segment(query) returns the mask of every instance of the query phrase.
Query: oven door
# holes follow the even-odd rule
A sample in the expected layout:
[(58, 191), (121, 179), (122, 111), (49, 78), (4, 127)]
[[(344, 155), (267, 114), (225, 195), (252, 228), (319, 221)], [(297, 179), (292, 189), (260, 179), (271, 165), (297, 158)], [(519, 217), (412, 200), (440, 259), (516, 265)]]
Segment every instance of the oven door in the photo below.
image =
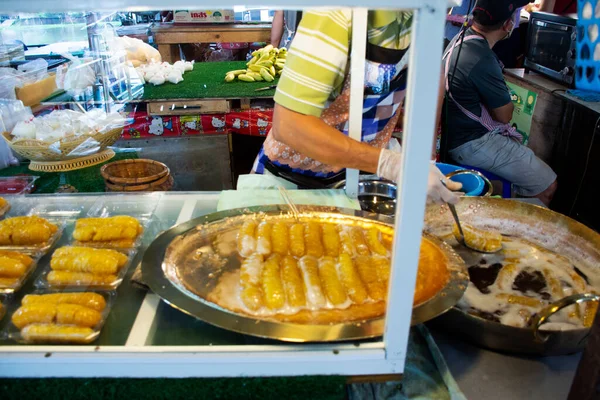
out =
[(568, 25), (534, 18), (530, 21), (528, 47), (525, 62), (525, 67), (553, 78), (569, 84), (573, 83), (575, 70), (575, 59), (576, 27)]

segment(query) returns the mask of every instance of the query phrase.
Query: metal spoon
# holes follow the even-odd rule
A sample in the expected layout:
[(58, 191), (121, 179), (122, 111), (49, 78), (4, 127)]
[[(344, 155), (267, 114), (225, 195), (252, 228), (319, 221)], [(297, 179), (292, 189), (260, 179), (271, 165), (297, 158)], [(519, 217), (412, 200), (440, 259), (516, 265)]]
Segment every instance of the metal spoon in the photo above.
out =
[[(482, 253), (486, 254), (489, 252), (485, 252), (481, 250), (470, 246), (466, 243), (464, 233), (455, 207), (454, 204), (448, 203), (447, 204), (453, 216), (458, 228), (459, 232), (461, 236), (460, 240), (456, 238), (459, 243), (460, 244), (472, 250)], [(447, 188), (447, 187), (446, 183), (444, 179), (441, 179), (441, 183)]]

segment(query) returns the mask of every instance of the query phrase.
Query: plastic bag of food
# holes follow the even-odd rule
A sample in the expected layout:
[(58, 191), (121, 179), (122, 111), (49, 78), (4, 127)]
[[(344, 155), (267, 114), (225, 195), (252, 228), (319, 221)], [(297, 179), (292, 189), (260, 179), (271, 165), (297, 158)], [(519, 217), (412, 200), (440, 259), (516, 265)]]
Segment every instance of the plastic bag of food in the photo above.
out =
[(46, 60), (39, 58), (24, 64), (22, 64), (17, 67), (17, 71), (22, 73), (22, 85), (31, 84), (46, 78), (48, 75), (48, 64)]
[(86, 156), (97, 153), (100, 150), (101, 146), (99, 142), (92, 138), (88, 138), (82, 143), (70, 152), (67, 156), (80, 157)]
[(160, 63), (162, 60), (160, 53), (153, 47), (139, 39), (123, 36), (115, 39), (115, 46), (123, 48), (127, 54), (127, 60), (132, 62), (134, 67), (138, 67), (139, 65), (153, 62)]
[(90, 64), (83, 63), (81, 59), (65, 54), (61, 56), (69, 59), (72, 63), (64, 76), (61, 87), (58, 78), (57, 81), (57, 86), (63, 89), (70, 95), (74, 97), (77, 97), (84, 93), (86, 89), (94, 84), (96, 76), (94, 71)]

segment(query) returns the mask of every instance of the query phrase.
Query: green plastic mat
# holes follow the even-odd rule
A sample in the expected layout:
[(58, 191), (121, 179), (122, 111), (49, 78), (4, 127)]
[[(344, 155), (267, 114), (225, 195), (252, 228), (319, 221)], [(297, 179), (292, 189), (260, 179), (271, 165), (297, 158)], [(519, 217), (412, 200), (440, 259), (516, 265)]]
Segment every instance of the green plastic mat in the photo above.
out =
[(3, 400), (14, 399), (73, 400), (77, 399), (88, 400), (140, 399), (199, 400), (241, 399), (248, 400), (258, 399), (265, 400), (344, 400), (346, 377), (301, 377), (283, 378), (187, 379), (111, 379), (100, 378), (94, 379), (0, 379), (0, 396)]
[(29, 163), (22, 164), (18, 166), (10, 167), (0, 170), (0, 177), (5, 177), (21, 175), (26, 175), (39, 176), (35, 183), (36, 187), (35, 194), (54, 194), (60, 185), (71, 185), (81, 193), (104, 192), (105, 188), (104, 181), (100, 173), (100, 168), (107, 163), (127, 159), (134, 159), (138, 158), (137, 152), (117, 152), (113, 158), (101, 164), (73, 171), (65, 172), (48, 173), (33, 171), (28, 168)]
[(257, 98), (261, 97), (266, 98), (273, 97), (275, 93), (275, 89), (256, 92), (256, 89), (278, 84), (278, 78), (271, 82), (244, 82), (240, 81), (228, 82), (224, 81), (225, 76), (228, 71), (242, 69), (246, 69), (246, 63), (242, 61), (236, 61), (234, 62), (203, 62), (194, 64), (194, 70), (184, 73), (184, 81), (176, 85), (168, 82), (159, 86), (154, 86), (150, 84), (145, 84), (144, 89), (143, 100), (184, 99), (223, 98)]

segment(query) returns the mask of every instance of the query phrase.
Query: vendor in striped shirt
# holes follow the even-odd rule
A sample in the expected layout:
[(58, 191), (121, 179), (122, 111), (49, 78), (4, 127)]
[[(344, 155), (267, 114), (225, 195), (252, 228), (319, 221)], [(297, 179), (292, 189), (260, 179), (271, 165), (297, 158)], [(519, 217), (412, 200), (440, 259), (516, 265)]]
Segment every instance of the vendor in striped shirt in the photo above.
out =
[[(304, 13), (288, 53), (286, 65), (275, 94), (275, 109), (272, 128), (254, 164), (253, 173), (270, 173), (306, 187), (323, 187), (342, 173), (344, 168), (355, 168), (394, 181), (398, 179), (401, 162), (400, 153), (388, 149), (393, 130), (399, 118), (399, 111), (405, 95), (410, 32), (413, 16), (411, 12), (395, 11), (370, 11), (368, 18), (368, 36), (363, 107), (362, 142), (348, 138), (348, 122), (350, 90), (349, 53), (351, 38), (351, 9), (313, 11)], [(455, 202), (459, 199), (441, 183), (446, 177), (431, 163), (428, 181), (428, 200)], [(446, 184), (453, 190), (460, 189), (460, 185), (447, 179)]]

